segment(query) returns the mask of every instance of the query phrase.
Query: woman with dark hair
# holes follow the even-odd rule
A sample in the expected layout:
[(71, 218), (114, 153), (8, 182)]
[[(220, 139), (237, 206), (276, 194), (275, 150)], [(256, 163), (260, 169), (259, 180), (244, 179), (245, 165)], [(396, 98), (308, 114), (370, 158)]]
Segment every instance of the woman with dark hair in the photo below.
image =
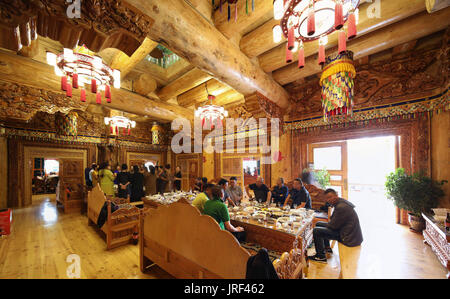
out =
[(145, 195), (144, 192), (143, 188), (144, 184), (144, 176), (139, 170), (139, 166), (135, 165), (133, 167), (133, 173), (130, 178), (131, 186), (131, 195), (130, 202), (134, 202), (141, 201), (142, 197)]
[(118, 197), (121, 198), (127, 198), (130, 194), (130, 174), (128, 170), (127, 164), (122, 164), (121, 169), (117, 177), (118, 185)]
[(182, 175), (180, 166), (177, 166), (176, 169), (174, 176), (174, 190), (176, 191), (180, 191), (181, 189), (181, 183)]
[(108, 196), (114, 197), (114, 181), (115, 177), (112, 171), (111, 172), (111, 167), (108, 162), (105, 162), (100, 165), (98, 173), (99, 174), (99, 178), (100, 186), (104, 193)]

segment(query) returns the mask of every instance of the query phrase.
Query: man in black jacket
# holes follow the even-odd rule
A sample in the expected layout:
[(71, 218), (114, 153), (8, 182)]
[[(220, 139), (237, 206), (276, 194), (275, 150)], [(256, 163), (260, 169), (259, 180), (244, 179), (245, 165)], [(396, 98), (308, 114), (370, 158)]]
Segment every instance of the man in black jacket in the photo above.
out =
[(313, 231), (313, 237), (316, 251), (316, 255), (309, 257), (310, 260), (327, 263), (326, 253), (332, 253), (332, 249), (330, 247), (330, 240), (336, 240), (349, 247), (359, 246), (363, 242), (363, 238), (358, 216), (354, 209), (354, 205), (345, 199), (339, 198), (335, 190), (331, 189), (327, 189), (325, 192), (326, 200), (328, 204), (334, 207), (334, 210), (329, 222), (318, 222)]

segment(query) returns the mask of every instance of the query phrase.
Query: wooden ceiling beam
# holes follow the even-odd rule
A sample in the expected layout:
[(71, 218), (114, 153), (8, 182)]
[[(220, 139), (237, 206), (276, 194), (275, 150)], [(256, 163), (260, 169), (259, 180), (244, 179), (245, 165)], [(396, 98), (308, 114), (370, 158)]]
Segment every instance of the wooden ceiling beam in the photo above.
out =
[(255, 10), (252, 12), (251, 0), (249, 0), (248, 16), (246, 12), (246, 0), (237, 1), (237, 6), (238, 12), (237, 21), (235, 21), (235, 4), (231, 5), (231, 19), (228, 20), (227, 4), (223, 3), (222, 12), (218, 8), (214, 13), (214, 23), (217, 29), (228, 38), (232, 38), (233, 36), (246, 34), (250, 30), (255, 29), (255, 23), (259, 23), (261, 24), (269, 20), (273, 17), (273, 0), (255, 0)]
[[(254, 63), (212, 25), (207, 20), (198, 17), (198, 13), (188, 4), (184, 1), (172, 0), (159, 1), (155, 0), (128, 0), (126, 1), (154, 20), (148, 36), (157, 41), (163, 40), (167, 46), (179, 56), (184, 58), (200, 69), (211, 74), (220, 81), (232, 87), (237, 91), (245, 95), (259, 92), (283, 109), (289, 109), (289, 96), (287, 92), (258, 66)], [(264, 1), (255, 1), (259, 3)]]
[[(354, 51), (354, 59), (358, 59), (362, 57), (371, 55), (397, 46), (447, 28), (450, 24), (450, 9), (446, 9), (430, 14), (425, 11), (419, 14), (366, 35), (360, 38), (354, 39), (347, 44), (348, 50)], [(290, 65), (273, 72), (273, 78), (278, 82), (283, 85), (321, 72), (321, 68), (317, 63), (317, 57), (314, 55), (307, 58), (303, 69), (298, 69), (296, 65)], [(337, 49), (336, 47), (327, 51), (327, 55), (335, 53)]]
[[(355, 38), (360, 38), (369, 33), (409, 17), (425, 10), (425, 4), (423, 0), (399, 0), (393, 1), (383, 0), (381, 4), (382, 9), (381, 18), (368, 17), (367, 10), (373, 3), (365, 3), (361, 5), (359, 15), (359, 22), (357, 26), (358, 32), (358, 36)], [(284, 42), (275, 48), (259, 56), (258, 58), (261, 68), (266, 72), (271, 72), (286, 66), (286, 42)], [(318, 41), (305, 43), (305, 57), (316, 54), (318, 51)], [(328, 40), (327, 48), (331, 48), (337, 45), (337, 32), (329, 35)], [(271, 34), (270, 41), (267, 35), (265, 39), (263, 34), (259, 39), (264, 40), (265, 44), (274, 45)], [(292, 65), (295, 66), (298, 59), (298, 54), (294, 52)], [(422, 24), (423, 28), (432, 24)], [(245, 48), (251, 48), (250, 46), (246, 45)]]
[(116, 55), (112, 60), (110, 67), (114, 69), (117, 69), (121, 71), (121, 78), (125, 78), (128, 73), (140, 62), (159, 44), (148, 38), (145, 39), (138, 49), (133, 53), (131, 57), (120, 51)]
[[(19, 84), (38, 89), (48, 90), (57, 93), (65, 94), (65, 92), (61, 91), (60, 78), (54, 74), (54, 70), (52, 66), (24, 57), (6, 51), (0, 50), (0, 81)], [(112, 88), (112, 102), (107, 104), (103, 98), (103, 105), (107, 108), (114, 109), (138, 115), (148, 116), (163, 121), (170, 121), (178, 117), (183, 117), (193, 121), (193, 114), (191, 110), (168, 103), (154, 101), (131, 92), (121, 89)], [(84, 105), (95, 104), (95, 94), (86, 91), (87, 101)], [(73, 89), (73, 99), (80, 98), (80, 89)]]
[(205, 18), (212, 23), (213, 23), (213, 9), (211, 0), (187, 0), (191, 5), (193, 7)]
[(161, 100), (166, 101), (181, 94), (186, 92), (211, 79), (211, 75), (208, 74), (202, 71), (197, 68), (195, 68), (174, 81), (170, 83), (158, 91), (157, 94)]
[(206, 90), (206, 85), (210, 95), (218, 96), (219, 95), (232, 89), (227, 85), (222, 83), (215, 79), (211, 79), (204, 84), (199, 85), (196, 87), (178, 96), (177, 99), (178, 104), (183, 107), (189, 107), (197, 103), (201, 103), (206, 102), (208, 98), (207, 99), (208, 94)]

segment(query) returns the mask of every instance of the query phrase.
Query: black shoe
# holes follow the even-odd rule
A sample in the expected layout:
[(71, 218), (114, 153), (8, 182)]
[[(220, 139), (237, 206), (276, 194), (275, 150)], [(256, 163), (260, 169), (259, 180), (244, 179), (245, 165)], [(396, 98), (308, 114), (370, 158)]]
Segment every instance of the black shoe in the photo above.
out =
[(317, 255), (317, 254), (313, 256), (309, 256), (308, 259), (314, 261), (323, 263), (327, 263), (327, 258), (325, 256)]
[(333, 254), (333, 249), (331, 248), (325, 248), (325, 252), (331, 254)]

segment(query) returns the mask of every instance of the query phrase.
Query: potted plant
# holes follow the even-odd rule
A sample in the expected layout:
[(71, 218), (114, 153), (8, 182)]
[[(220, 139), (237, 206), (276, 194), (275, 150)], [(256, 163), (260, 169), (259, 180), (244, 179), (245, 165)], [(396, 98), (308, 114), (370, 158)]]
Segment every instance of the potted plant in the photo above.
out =
[(406, 174), (404, 168), (398, 168), (396, 171), (388, 175), (385, 185), (387, 195), (394, 203), (398, 207), (408, 211), (410, 227), (413, 231), (420, 232), (424, 229), (425, 223), (420, 213), (430, 213), (432, 208), (438, 207), (440, 197), (445, 196), (441, 186), (448, 181), (436, 181), (431, 179), (430, 177), (424, 176), (422, 172), (411, 175)]

